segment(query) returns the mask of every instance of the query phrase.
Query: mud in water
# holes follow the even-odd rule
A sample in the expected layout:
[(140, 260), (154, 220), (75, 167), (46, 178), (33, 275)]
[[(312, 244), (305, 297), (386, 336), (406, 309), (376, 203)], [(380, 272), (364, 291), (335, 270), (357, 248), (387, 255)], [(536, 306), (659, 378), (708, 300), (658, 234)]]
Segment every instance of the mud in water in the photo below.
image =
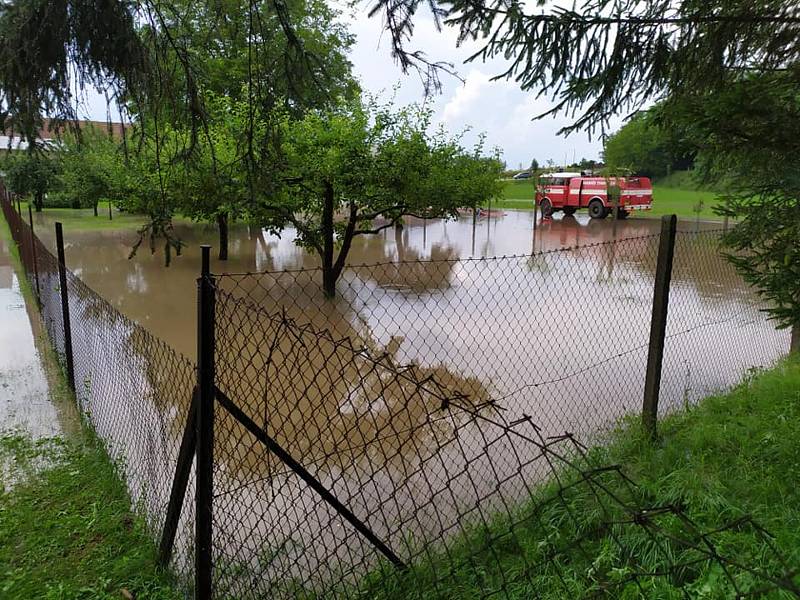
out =
[[(217, 279), (217, 383), (239, 406), (394, 547), (441, 537), (457, 519), (462, 525), (476, 505), (501, 508), (527, 492), (522, 482), (546, 474), (535, 445), (516, 444), (503, 430), (474, 415), (509, 421), (527, 417), (547, 436), (572, 431), (585, 439), (641, 407), (660, 224), (657, 220), (589, 221), (585, 216), (558, 218), (533, 226), (533, 213), (508, 211), (505, 216), (444, 222), (411, 220), (401, 229), (357, 239), (349, 257), (350, 267), (342, 275), (334, 301), (323, 298), (317, 258), (296, 247), (289, 231), (281, 239), (244, 226), (231, 229), (230, 261), (211, 263), (214, 273), (273, 272), (256, 276), (222, 276)], [(220, 409), (216, 438), (219, 553), (248, 570), (281, 578), (329, 577), (349, 569), (347, 556), (363, 543), (316, 496)], [(701, 233), (717, 225), (686, 223), (677, 242), (662, 381), (662, 411), (675, 409), (738, 382), (751, 366), (768, 366), (788, 348), (788, 333), (776, 332), (760, 311), (761, 303), (718, 252), (717, 233)], [(196, 288), (201, 243), (217, 244), (214, 227), (177, 227), (188, 247), (167, 269), (160, 254), (127, 258), (136, 234), (122, 231), (67, 232), (67, 266), (117, 309), (189, 357), (195, 356)], [(131, 434), (124, 444), (159, 476), (152, 506), (164, 506), (170, 473), (152, 456), (174, 457), (191, 391), (186, 366), (159, 374), (159, 351), (151, 340), (84, 294), (75, 312), (88, 323), (86, 340), (109, 365), (102, 373), (81, 372), (94, 382), (92, 402), (107, 413), (104, 435), (119, 437), (104, 389), (113, 389), (130, 412), (130, 432), (145, 425), (164, 450), (154, 454), (151, 439)], [(142, 400), (132, 409), (115, 364), (124, 364), (125, 380)], [(52, 247), (48, 222), (40, 222), (39, 234)], [(337, 551), (307, 552), (314, 544)], [(103, 321), (119, 330), (111, 337)]]

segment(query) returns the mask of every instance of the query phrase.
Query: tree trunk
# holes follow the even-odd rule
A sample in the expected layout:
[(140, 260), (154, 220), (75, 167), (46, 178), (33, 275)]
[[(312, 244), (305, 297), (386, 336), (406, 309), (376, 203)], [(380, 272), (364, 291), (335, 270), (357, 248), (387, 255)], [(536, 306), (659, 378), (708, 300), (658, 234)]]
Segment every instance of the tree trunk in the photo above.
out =
[(35, 211), (37, 212), (41, 212), (43, 208), (43, 193), (41, 192), (37, 192), (34, 197), (34, 203)]
[(326, 297), (331, 298), (335, 297), (336, 276), (334, 272), (333, 254), (334, 248), (333, 207), (334, 201), (334, 190), (330, 183), (325, 183), (322, 212), (322, 231), (323, 239), (322, 258), (323, 280), (323, 290)]
[(94, 217), (97, 217), (98, 215), (98, 203), (96, 200), (93, 205), (93, 209)]
[(219, 232), (219, 252), (218, 256), (219, 260), (223, 261), (228, 259), (228, 213), (219, 213), (217, 216), (217, 221)]
[(800, 353), (800, 324), (794, 324), (792, 328), (791, 335), (790, 349), (790, 353)]

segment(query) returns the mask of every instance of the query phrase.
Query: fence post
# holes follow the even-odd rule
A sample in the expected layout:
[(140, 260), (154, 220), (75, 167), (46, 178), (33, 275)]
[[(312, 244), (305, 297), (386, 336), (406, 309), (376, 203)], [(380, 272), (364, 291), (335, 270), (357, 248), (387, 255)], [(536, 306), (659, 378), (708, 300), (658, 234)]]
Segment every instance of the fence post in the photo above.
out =
[(33, 220), (32, 208), (30, 204), (28, 204), (28, 210), (30, 233), (31, 257), (37, 298), (37, 302), (41, 307), (41, 296), (36, 253), (34, 225)]
[(158, 553), (158, 564), (163, 567), (167, 567), (172, 556), (177, 529), (194, 458), (196, 454), (197, 408), (198, 388), (194, 387), (181, 442), (173, 480)]
[(75, 393), (75, 387), (72, 344), (67, 282), (62, 224), (56, 221), (55, 226), (59, 276), (64, 335), (64, 343), (66, 367), (68, 383), (71, 390)]
[(199, 396), (197, 406), (197, 432), (196, 484), (195, 563), (195, 600), (210, 600), (212, 592), (212, 510), (213, 488), (213, 435), (215, 391), (215, 312), (214, 308), (215, 296), (210, 269), (210, 245), (203, 245), (201, 275), (198, 281), (198, 331), (197, 348), (198, 382)]
[(648, 357), (646, 372), (642, 419), (644, 428), (651, 438), (655, 438), (662, 365), (669, 298), (677, 219), (676, 215), (662, 217), (660, 239), (655, 278)]

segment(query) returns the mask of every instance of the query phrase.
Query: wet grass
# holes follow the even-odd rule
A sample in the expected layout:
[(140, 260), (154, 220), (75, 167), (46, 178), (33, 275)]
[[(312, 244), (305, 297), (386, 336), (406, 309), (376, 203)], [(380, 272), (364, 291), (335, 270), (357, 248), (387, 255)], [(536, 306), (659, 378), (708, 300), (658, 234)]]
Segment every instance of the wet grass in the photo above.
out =
[[(179, 598), (166, 575), (155, 567), (155, 548), (141, 522), (130, 513), (130, 498), (100, 443), (89, 435), (80, 440), (47, 439), (33, 442), (21, 434), (13, 432), (0, 435), (0, 453), (9, 456), (20, 465), (23, 477), (11, 490), (0, 494), (0, 597), (10, 600), (36, 598), (66, 600), (94, 600), (130, 597), (139, 599), (162, 600)], [(46, 465), (32, 473), (30, 465), (41, 463)]]
[[(654, 444), (643, 436), (637, 420), (615, 432), (609, 445), (592, 450), (587, 461), (590, 465), (618, 464), (638, 485), (632, 497), (620, 479), (609, 474), (603, 481), (610, 491), (643, 507), (677, 504), (705, 532), (750, 515), (774, 536), (771, 541), (795, 573), (800, 565), (800, 489), (796, 477), (800, 462), (800, 363), (797, 357), (768, 372), (752, 378), (729, 394), (708, 398), (695, 407), (660, 421), (660, 439)], [(686, 598), (733, 598), (736, 592), (717, 561), (702, 561), (669, 577), (638, 576), (638, 582), (624, 582), (635, 570), (656, 572), (680, 560), (696, 559), (697, 553), (663, 536), (657, 544), (643, 527), (602, 526), (609, 503), (602, 509), (597, 494), (581, 484), (563, 493), (552, 483), (539, 489), (530, 503), (510, 519), (495, 519), (486, 527), (449, 543), (448, 553), (434, 554), (434, 561), (389, 576), (376, 572), (363, 583), (364, 597), (388, 599), (414, 598), (477, 598), (503, 584), (508, 598), (555, 598), (591, 596), (605, 586), (612, 586), (603, 598)], [(708, 537), (722, 555), (778, 576), (782, 571), (775, 553), (756, 528), (745, 525)], [(730, 571), (743, 591), (755, 590), (766, 582), (734, 567)], [(658, 529), (686, 537), (685, 526), (669, 515), (657, 522)], [(774, 590), (765, 597), (786, 598), (795, 596)], [(620, 547), (632, 555), (625, 559)], [(580, 547), (570, 543), (582, 538)]]
[[(67, 437), (33, 440), (24, 432), (0, 430), (0, 562), (0, 597), (4, 600), (105, 600), (127, 598), (142, 600), (172, 600), (182, 597), (175, 590), (168, 574), (157, 568), (155, 546), (141, 519), (130, 511), (131, 498), (101, 443), (85, 425)], [(42, 352), (45, 368), (50, 374), (50, 400), (57, 405), (74, 404), (74, 399), (57, 364), (51, 347), (43, 347)], [(19, 277), (20, 284), (27, 303), (33, 298), (25, 277)], [(21, 268), (15, 245), (10, 242), (12, 264), (19, 273)], [(12, 240), (7, 223), (0, 217), (0, 236)]]

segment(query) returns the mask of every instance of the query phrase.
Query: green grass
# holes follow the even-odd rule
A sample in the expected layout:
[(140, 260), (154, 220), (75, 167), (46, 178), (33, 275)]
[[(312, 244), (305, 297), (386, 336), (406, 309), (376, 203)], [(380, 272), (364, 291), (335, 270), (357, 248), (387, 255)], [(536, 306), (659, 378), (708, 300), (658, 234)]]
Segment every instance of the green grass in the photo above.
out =
[[(607, 586), (602, 598), (685, 598), (734, 598), (734, 590), (717, 561), (700, 561), (668, 577), (638, 576), (638, 584), (625, 580), (635, 572), (667, 570), (678, 561), (689, 561), (702, 556), (669, 536), (703, 542), (673, 514), (647, 517), (648, 528), (632, 524), (603, 525), (610, 519), (625, 520), (632, 518), (609, 499), (613, 494), (639, 507), (678, 506), (705, 532), (750, 515), (774, 536), (770, 541), (795, 571), (800, 564), (800, 488), (797, 484), (800, 457), (800, 363), (796, 358), (771, 371), (753, 378), (729, 394), (708, 398), (695, 407), (659, 422), (660, 440), (651, 444), (635, 420), (614, 434), (609, 445), (590, 451), (587, 466), (617, 465), (638, 484), (631, 492), (613, 470), (593, 477), (606, 488), (579, 484), (560, 494), (553, 482), (538, 489), (529, 505), (520, 509), (512, 521), (501, 517), (449, 544), (448, 552), (439, 554), (432, 562), (412, 567), (404, 573), (373, 573), (363, 585), (365, 597), (386, 599), (423, 598), (480, 598), (484, 589), (493, 589), (505, 583), (508, 598), (584, 598)], [(775, 554), (756, 528), (745, 524), (707, 538), (722, 555), (776, 576), (783, 573)], [(766, 582), (732, 566), (730, 571), (743, 591), (754, 591)], [(562, 471), (562, 482), (576, 482), (577, 477)], [(774, 590), (766, 598), (795, 597)], [(580, 548), (572, 543), (581, 538)]]
[[(676, 214), (681, 217), (688, 218), (697, 218), (698, 214), (696, 210), (698, 203), (703, 202), (698, 216), (704, 220), (721, 220), (713, 211), (713, 207), (717, 202), (717, 194), (713, 191), (702, 189), (691, 179), (691, 173), (680, 171), (653, 184), (653, 208), (649, 211), (636, 212), (636, 216), (653, 217), (659, 217), (666, 214)], [(532, 181), (507, 181), (504, 186), (501, 198), (491, 203), (493, 207), (509, 209), (533, 209), (534, 186)]]
[[(72, 432), (69, 438), (53, 438), (34, 441), (18, 431), (0, 431), (0, 585), (0, 597), (4, 600), (117, 600), (128, 597), (140, 600), (176, 600), (182, 597), (175, 590), (168, 574), (157, 568), (155, 546), (141, 519), (130, 511), (131, 498), (100, 442), (87, 428), (73, 427), (71, 423), (66, 426)], [(49, 374), (51, 401), (58, 406), (74, 405), (74, 396), (69, 392), (52, 350), (44, 343), (42, 358)], [(27, 303), (34, 299), (25, 277), (19, 278)], [(11, 243), (11, 260), (17, 271), (21, 269), (15, 245)], [(0, 217), (0, 236), (11, 239), (7, 223)]]
[[(114, 230), (133, 230), (138, 229), (147, 222), (148, 216), (121, 212), (114, 209), (112, 219), (108, 219), (108, 209), (106, 204), (100, 204), (98, 211), (99, 216), (95, 217), (91, 208), (86, 209), (58, 208), (44, 208), (42, 213), (34, 213), (35, 225), (40, 214), (44, 216), (48, 224), (58, 221), (62, 222), (64, 229), (69, 231)], [(21, 201), (21, 209), (27, 222), (27, 202)], [(191, 223), (191, 220), (177, 215), (173, 221)]]
[(130, 514), (130, 499), (99, 441), (87, 437), (79, 441), (47, 440), (34, 443), (17, 432), (0, 435), (0, 454), (10, 454), (24, 472), (36, 457), (43, 456), (47, 465), (40, 472), (30, 473), (10, 491), (0, 494), (0, 597), (10, 600), (36, 598), (66, 600), (120, 599), (125, 589), (136, 599), (166, 600), (179, 598), (167, 576), (155, 567), (155, 548), (140, 520)]
[[(35, 225), (42, 214), (48, 222), (52, 223), (56, 221), (61, 221), (65, 230), (103, 230), (126, 229), (136, 229), (142, 226), (147, 220), (146, 216), (119, 212), (115, 209), (113, 213), (113, 219), (109, 220), (106, 206), (101, 205), (98, 210), (98, 217), (94, 216), (92, 209), (52, 208), (44, 208), (42, 213), (34, 213)], [(27, 222), (27, 202), (22, 201), (21, 206), (23, 214)]]

